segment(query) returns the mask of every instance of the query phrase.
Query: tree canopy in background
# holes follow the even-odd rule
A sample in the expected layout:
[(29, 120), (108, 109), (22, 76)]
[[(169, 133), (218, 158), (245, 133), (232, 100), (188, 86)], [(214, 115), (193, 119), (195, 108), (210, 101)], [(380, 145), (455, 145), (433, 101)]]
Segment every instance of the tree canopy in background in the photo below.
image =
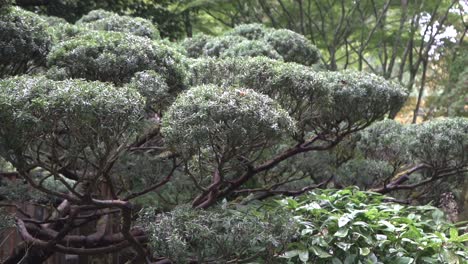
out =
[[(468, 204), (468, 123), (466, 109), (465, 5), (457, 1), (358, 1), (352, 5), (345, 1), (305, 0), (191, 1), (39, 1), (20, 0), (1, 3), (0, 12), (0, 207), (15, 208), (17, 213), (1, 212), (0, 232), (14, 226), (23, 240), (4, 263), (40, 263), (56, 253), (83, 256), (107, 256), (118, 252), (123, 262), (139, 263), (467, 263), (465, 226), (462, 221)], [(43, 217), (35, 217), (22, 210), (18, 203), (43, 204)], [(410, 124), (400, 122), (410, 100)], [(421, 108), (426, 112), (421, 123)], [(77, 234), (85, 226), (88, 232)]]

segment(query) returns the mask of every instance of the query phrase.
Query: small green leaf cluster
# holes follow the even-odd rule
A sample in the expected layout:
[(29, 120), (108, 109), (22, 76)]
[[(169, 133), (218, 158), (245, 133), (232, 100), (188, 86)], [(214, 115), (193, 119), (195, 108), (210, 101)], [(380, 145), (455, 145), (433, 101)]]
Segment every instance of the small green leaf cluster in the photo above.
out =
[(320, 58), (320, 53), (316, 47), (305, 37), (292, 31), (283, 29), (273, 29), (267, 28), (260, 24), (244, 24), (238, 26), (221, 36), (215, 37), (211, 37), (204, 35), (200, 35), (184, 40), (183, 45), (187, 50), (189, 56), (195, 58), (204, 56), (213, 57), (252, 57), (263, 56), (278, 60), (289, 62), (294, 62), (309, 66), (318, 62)]
[(14, 227), (14, 221), (13, 217), (4, 210), (5, 209), (0, 208), (0, 233), (1, 235), (3, 230), (9, 228)]
[(276, 30), (269, 30), (264, 39), (270, 45), (283, 57), (284, 61), (289, 62), (294, 62), (305, 65), (311, 65), (317, 63), (320, 59), (320, 53), (318, 49), (304, 36), (290, 30), (286, 29), (280, 29)]
[(425, 122), (419, 125), (412, 125), (410, 129), (414, 130), (414, 137), (412, 137), (409, 146), (409, 150), (414, 159), (419, 160), (436, 168), (458, 167), (467, 166), (468, 164), (468, 157), (466, 153), (468, 146), (468, 119), (464, 118), (449, 118), (447, 119), (437, 119), (429, 122)]
[(342, 165), (337, 169), (336, 176), (341, 185), (346, 186), (357, 186), (364, 189), (377, 186), (383, 183), (387, 179), (393, 175), (394, 169), (387, 161), (367, 159), (355, 158), (357, 159), (352, 159)]
[(278, 52), (267, 45), (263, 41), (255, 40), (243, 40), (235, 44), (234, 44), (223, 52), (220, 56), (221, 58), (230, 57), (255, 57), (262, 56), (278, 60), (283, 60), (282, 56)]
[(354, 187), (341, 190), (318, 190), (296, 198), (289, 198), (279, 201), (280, 206), (289, 210), (293, 216), (300, 224), (300, 234), (297, 241), (289, 244), (289, 249), (281, 256), (295, 263), (426, 263), (468, 263), (468, 256), (464, 243), (468, 240), (468, 234), (460, 235), (458, 230), (445, 220), (442, 212), (431, 206), (404, 206), (399, 204), (383, 202), (384, 196), (374, 193), (360, 191)]
[(47, 25), (41, 17), (31, 12), (14, 7), (11, 7), (0, 13), (0, 73), (0, 77), (4, 77), (9, 75), (24, 74), (39, 66), (44, 66), (46, 61), (46, 57), (51, 47), (51, 36), (46, 32)]
[(185, 39), (182, 43), (182, 47), (186, 50), (187, 56), (191, 58), (196, 58), (200, 56), (203, 52), (203, 49), (206, 44), (211, 37), (211, 36), (206, 35), (201, 33), (196, 35), (191, 38), (189, 38)]
[(0, 151), (3, 157), (7, 157), (16, 165), (27, 157), (23, 155), (27, 149), (42, 148), (52, 148), (56, 151), (64, 151), (68, 154), (62, 157), (71, 159), (87, 148), (92, 148), (97, 159), (109, 154), (114, 149), (124, 140), (126, 134), (135, 129), (141, 116), (144, 101), (136, 90), (125, 87), (119, 88), (107, 83), (78, 80), (55, 81), (40, 77), (23, 76), (0, 80), (0, 124)]
[(241, 42), (246, 39), (242, 38), (244, 37), (236, 36), (221, 36), (217, 37), (213, 37), (209, 39), (208, 40), (205, 45), (204, 45), (202, 50), (203, 52), (202, 56), (213, 57), (217, 58), (218, 57), (222, 56), (230, 47)]
[(223, 155), (225, 159), (238, 155), (240, 151), (245, 151), (260, 142), (269, 142), (294, 131), (295, 127), (294, 121), (289, 116), (280, 106), (267, 96), (258, 93), (251, 89), (235, 88), (230, 87), (224, 88), (214, 85), (202, 85), (190, 89), (177, 98), (164, 116), (162, 132), (168, 145), (179, 151), (188, 155), (192, 155), (206, 148), (215, 153)]
[(101, 9), (91, 10), (88, 14), (82, 16), (77, 22), (78, 23), (89, 23), (106, 18), (113, 16), (115, 13)]
[(261, 260), (265, 263), (273, 263), (277, 255), (281, 253), (296, 231), (296, 223), (283, 212), (277, 210), (272, 212), (258, 211), (253, 208), (247, 208), (242, 210), (222, 209), (198, 210), (185, 206), (179, 206), (170, 212), (154, 216), (154, 212), (147, 210), (142, 212), (140, 221), (150, 233), (150, 246), (158, 255), (166, 257), (177, 263), (188, 263), (193, 260), (202, 263), (224, 263), (230, 261), (243, 263), (249, 261)]
[(49, 25), (47, 28), (48, 33), (52, 36), (53, 41), (54, 45), (55, 45), (61, 42), (78, 36), (87, 32), (89, 32), (89, 29), (85, 28), (85, 27), (73, 24), (71, 24), (65, 21), (60, 20), (56, 20), (50, 19), (52, 17), (47, 17), (46, 21)]
[(94, 10), (77, 21), (76, 25), (85, 27), (94, 30), (111, 31), (127, 33), (138, 36), (147, 37), (151, 39), (160, 39), (159, 33), (158, 29), (154, 26), (152, 22), (143, 18), (126, 16), (121, 16), (117, 14), (102, 10)]
[(116, 32), (94, 31), (79, 36), (60, 43), (54, 46), (48, 58), (48, 64), (52, 67), (54, 66), (60, 68), (68, 78), (84, 78), (88, 80), (96, 80), (112, 82), (118, 85), (129, 82), (133, 75), (137, 72), (145, 70), (154, 70), (166, 78), (167, 84), (175, 86), (183, 86), (184, 84), (186, 71), (182, 61), (183, 57), (176, 51), (162, 42), (153, 41), (147, 38)]
[(152, 70), (137, 72), (128, 85), (138, 90), (141, 95), (146, 99), (146, 109), (155, 112), (159, 112), (166, 109), (172, 102), (175, 98), (175, 94), (180, 91), (175, 91), (169, 87), (162, 75)]
[(256, 23), (253, 23), (249, 24), (242, 24), (238, 25), (231, 30), (225, 33), (228, 35), (240, 36), (250, 40), (257, 40), (261, 39), (267, 34), (270, 29), (266, 27), (262, 24)]

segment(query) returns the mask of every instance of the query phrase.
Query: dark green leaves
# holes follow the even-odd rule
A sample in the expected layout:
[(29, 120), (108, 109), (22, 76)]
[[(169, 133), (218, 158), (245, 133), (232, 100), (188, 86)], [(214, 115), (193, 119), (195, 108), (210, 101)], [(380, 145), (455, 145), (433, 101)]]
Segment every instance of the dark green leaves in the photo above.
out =
[[(297, 261), (306, 262), (298, 256), (300, 251), (304, 256), (303, 250), (308, 249), (310, 263), (465, 263), (468, 259), (468, 255), (462, 252), (466, 249), (463, 243), (468, 237), (458, 235), (458, 230), (444, 220), (440, 220), (434, 212), (440, 212), (436, 208), (428, 206), (404, 206), (397, 204), (382, 202), (383, 196), (374, 193), (358, 191), (355, 187), (342, 190), (319, 190), (294, 199), (288, 198), (279, 202), (282, 206), (288, 208), (301, 225), (301, 235), (298, 242), (290, 244), (290, 249), (282, 257)], [(319, 202), (319, 206), (307, 206)]]

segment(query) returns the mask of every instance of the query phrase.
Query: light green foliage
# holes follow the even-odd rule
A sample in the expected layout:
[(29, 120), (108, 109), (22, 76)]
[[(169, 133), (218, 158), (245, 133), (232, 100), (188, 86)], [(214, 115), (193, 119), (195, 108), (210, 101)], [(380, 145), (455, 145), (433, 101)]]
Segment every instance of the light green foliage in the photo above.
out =
[(292, 31), (285, 29), (280, 29), (276, 30), (269, 30), (264, 39), (268, 43), (283, 57), (284, 61), (289, 62), (294, 62), (299, 63), (305, 65), (310, 65), (314, 64), (318, 62), (320, 58), (320, 52), (308, 39), (301, 35)]
[(393, 167), (388, 163), (384, 161), (363, 159), (353, 159), (340, 166), (337, 170), (337, 180), (344, 186), (357, 186), (360, 188), (365, 189), (376, 186), (389, 179), (393, 174)]
[(213, 57), (240, 57), (247, 56), (251, 57), (264, 56), (271, 58), (288, 62), (294, 62), (308, 66), (317, 63), (320, 57), (318, 49), (308, 40), (303, 36), (292, 31), (281, 29), (269, 29), (260, 24), (241, 24), (221, 36), (211, 37), (202, 34), (190, 39), (184, 40), (184, 45), (190, 57), (196, 58), (204, 56)]
[(24, 74), (39, 66), (45, 65), (47, 55), (50, 49), (51, 43), (51, 38), (46, 31), (46, 23), (41, 17), (31, 12), (20, 9), (21, 8), (12, 7), (0, 13), (0, 73), (0, 77), (4, 77), (9, 75)]
[(174, 50), (163, 43), (150, 40), (150, 39), (117, 32), (94, 31), (65, 41), (55, 46), (48, 57), (48, 64), (51, 66), (56, 66), (64, 70), (68, 78), (84, 78), (90, 80), (108, 81), (117, 84), (127, 83), (135, 73), (144, 70), (154, 70), (165, 77), (169, 86), (183, 86), (185, 75), (185, 68), (182, 62), (182, 56)]
[(176, 95), (176, 91), (172, 91), (166, 82), (164, 77), (158, 73), (152, 70), (137, 72), (129, 84), (132, 87), (139, 91), (142, 96), (146, 98), (146, 108), (155, 112), (159, 112), (163, 110), (169, 106), (172, 102)]
[(295, 130), (294, 122), (281, 107), (268, 97), (250, 89), (234, 88), (223, 88), (213, 85), (205, 85), (191, 88), (177, 99), (164, 116), (162, 131), (165, 137), (167, 144), (183, 154), (190, 155), (197, 153), (203, 149), (208, 148), (211, 152), (220, 154), (222, 160), (227, 160), (249, 149), (260, 142), (269, 142)]
[(324, 107), (316, 121), (319, 124), (328, 120), (330, 124), (339, 124), (344, 122), (348, 127), (352, 124), (358, 124), (364, 120), (366, 122), (378, 120), (387, 113), (391, 116), (397, 112), (406, 100), (407, 92), (403, 87), (394, 82), (385, 80), (383, 77), (368, 73), (352, 71), (345, 71), (343, 72), (319, 72), (323, 79), (325, 81), (333, 99), (333, 101), (330, 107)]
[(373, 124), (372, 126), (360, 133), (360, 140), (358, 144), (358, 149), (363, 153), (365, 157), (377, 160), (384, 160), (396, 165), (414, 162), (427, 164), (437, 168), (460, 167), (466, 166), (468, 161), (465, 152), (468, 145), (468, 121), (463, 118), (442, 118), (420, 124), (408, 125), (403, 125), (392, 120), (387, 120)]
[(0, 96), (0, 151), (1, 155), (16, 166), (21, 166), (28, 160), (25, 155), (28, 150), (33, 151), (32, 158), (41, 159), (40, 148), (51, 148), (55, 151), (64, 152), (62, 158), (71, 162), (83, 151), (92, 150), (91, 156), (97, 160), (107, 157), (125, 138), (137, 125), (142, 112), (143, 100), (136, 90), (127, 88), (117, 88), (110, 84), (98, 82), (89, 82), (81, 80), (54, 81), (41, 77), (29, 77), (25, 76), (1, 80), (0, 87), (1, 91)]
[(83, 26), (79, 26), (67, 23), (57, 23), (59, 24), (52, 25), (47, 28), (47, 30), (52, 36), (55, 44), (56, 43), (57, 44), (61, 42), (78, 36), (85, 33), (89, 32), (89, 30)]
[(399, 204), (383, 202), (384, 196), (378, 194), (360, 191), (354, 188), (349, 188), (342, 190), (318, 190), (297, 198), (288, 198), (280, 201), (280, 206), (289, 209), (292, 215), (300, 224), (300, 234), (297, 241), (289, 245), (289, 250), (282, 257), (290, 260), (294, 263), (438, 263), (464, 263), (468, 262), (468, 256), (464, 242), (468, 241), (468, 234), (463, 235), (455, 228), (445, 220), (442, 212), (432, 206), (403, 206)]
[(47, 22), (48, 27), (46, 27), (47, 32), (51, 35), (54, 43), (54, 45), (59, 43), (62, 41), (72, 38), (89, 31), (90, 30), (81, 25), (76, 25), (68, 23), (65, 19), (57, 17), (51, 16), (42, 16), (46, 24)]
[(146, 37), (153, 39), (159, 39), (160, 37), (157, 28), (153, 25), (151, 21), (139, 17), (121, 16), (116, 14), (101, 10), (95, 10), (86, 15), (80, 20), (76, 24), (82, 26), (95, 30), (112, 31), (119, 32), (128, 33), (139, 36)]
[(220, 58), (233, 57), (255, 57), (262, 56), (278, 60), (282, 60), (281, 55), (276, 52), (269, 44), (263, 41), (255, 40), (245, 40), (233, 45), (220, 54)]
[(359, 133), (360, 138), (357, 147), (363, 154), (365, 158), (384, 161), (397, 165), (405, 163), (410, 160), (408, 149), (409, 140), (411, 136), (408, 126), (405, 126), (397, 121), (387, 119), (373, 124), (368, 128)]
[(211, 37), (204, 34), (198, 34), (191, 38), (187, 38), (182, 41), (182, 47), (186, 50), (187, 54), (188, 57), (195, 58), (202, 56), (203, 52), (203, 49), (207, 42), (208, 42), (210, 38)]
[(242, 24), (238, 25), (231, 30), (227, 32), (226, 31), (226, 35), (233, 35), (240, 36), (246, 38), (250, 40), (260, 40), (268, 33), (266, 32), (270, 30), (262, 24), (254, 23), (250, 24)]
[(361, 128), (365, 125), (383, 117), (388, 113), (393, 113), (399, 110), (406, 98), (407, 92), (399, 85), (372, 74), (348, 71), (344, 72), (317, 72), (308, 67), (294, 63), (285, 63), (261, 57), (257, 58), (235, 58), (227, 60), (199, 59), (191, 63), (191, 85), (210, 84), (246, 87), (267, 95), (276, 100), (298, 123), (301, 130), (311, 130), (318, 133), (331, 131), (340, 132)]
[(89, 23), (93, 22), (106, 18), (113, 16), (115, 13), (101, 9), (96, 9), (98, 10), (93, 10), (91, 11), (87, 14), (81, 17), (77, 22), (78, 23)]
[(449, 119), (437, 119), (433, 121), (423, 123), (419, 125), (411, 125), (414, 132), (414, 137), (412, 137), (409, 145), (410, 151), (414, 159), (432, 166), (436, 168), (459, 167), (468, 166), (468, 157), (466, 154), (468, 147), (468, 119), (464, 118), (451, 118)]
[(52, 16), (42, 16), (42, 17), (49, 27), (50, 26), (56, 26), (62, 24), (67, 24), (68, 22), (64, 19), (60, 17)]
[(277, 210), (269, 212), (252, 209), (238, 210), (224, 209), (196, 210), (183, 205), (170, 212), (154, 216), (154, 212), (148, 211), (144, 212), (140, 221), (145, 225), (150, 233), (150, 246), (159, 255), (167, 257), (177, 263), (188, 263), (192, 259), (200, 263), (223, 263), (230, 261), (244, 262), (257, 260), (263, 263), (275, 263), (275, 255), (281, 253), (296, 231), (296, 224), (284, 212)]
[(213, 57), (218, 57), (222, 54), (228, 49), (232, 46), (236, 44), (245, 40), (245, 38), (238, 36), (221, 36), (217, 37), (214, 37), (208, 40), (204, 46), (203, 49), (203, 54), (204, 56)]

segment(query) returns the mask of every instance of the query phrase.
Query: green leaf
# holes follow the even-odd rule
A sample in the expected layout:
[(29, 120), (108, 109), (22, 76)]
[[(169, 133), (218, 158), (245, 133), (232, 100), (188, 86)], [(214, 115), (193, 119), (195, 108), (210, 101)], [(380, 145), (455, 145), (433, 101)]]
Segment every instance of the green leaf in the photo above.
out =
[(354, 217), (354, 215), (350, 214), (345, 214), (339, 218), (338, 223), (338, 227), (340, 227), (340, 228), (344, 226), (351, 221)]
[(460, 262), (460, 261), (457, 255), (453, 252), (447, 249), (444, 249), (442, 253), (442, 255), (445, 261), (445, 263), (450, 264), (459, 264)]
[(341, 228), (333, 235), (336, 237), (340, 237), (342, 238), (347, 236), (348, 234), (349, 229), (347, 228)]
[(370, 254), (370, 249), (366, 247), (362, 248), (360, 248), (359, 251), (360, 251), (360, 255), (364, 256), (368, 256), (366, 255)]
[(339, 259), (335, 257), (335, 258), (332, 259), (332, 264), (343, 264), (343, 262)]
[(450, 228), (450, 239), (457, 239), (458, 237), (458, 230), (455, 228)]
[(317, 246), (311, 246), (310, 249), (314, 254), (315, 255), (319, 257), (320, 258), (328, 258), (333, 256), (329, 254), (329, 253), (325, 251), (321, 248)]
[(357, 255), (351, 254), (349, 254), (346, 258), (344, 262), (344, 264), (354, 264), (356, 256)]
[(344, 251), (345, 251), (345, 252), (349, 250), (353, 244), (352, 243), (338, 242), (337, 241), (336, 246), (340, 248)]
[(309, 203), (298, 208), (297, 208), (298, 210), (303, 209), (308, 211), (312, 211), (317, 209), (321, 209), (321, 206), (316, 202), (313, 202)]
[(380, 219), (379, 224), (383, 225), (387, 227), (387, 231), (392, 232), (394, 232), (396, 228), (395, 227), (394, 225), (389, 222), (385, 220), (381, 220)]
[(468, 233), (464, 234), (460, 236), (457, 237), (456, 242), (467, 242), (468, 240)]
[(292, 251), (288, 251), (284, 253), (281, 257), (284, 258), (290, 259), (295, 257), (299, 255), (301, 251), (299, 250), (290, 250)]
[(414, 263), (414, 259), (410, 257), (398, 257), (396, 258), (390, 263), (395, 264), (410, 264)]
[(308, 261), (309, 257), (309, 251), (307, 250), (304, 250), (300, 251), (299, 255), (299, 259), (304, 263), (306, 263)]

